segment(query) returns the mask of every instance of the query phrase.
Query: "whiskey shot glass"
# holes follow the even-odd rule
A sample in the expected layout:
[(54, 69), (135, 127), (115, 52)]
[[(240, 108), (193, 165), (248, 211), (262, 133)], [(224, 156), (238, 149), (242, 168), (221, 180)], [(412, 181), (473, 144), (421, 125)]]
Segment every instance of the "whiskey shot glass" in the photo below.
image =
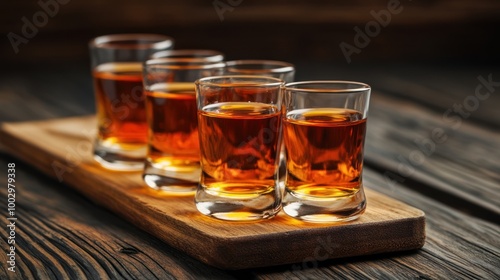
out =
[(362, 83), (345, 81), (310, 81), (286, 84), (284, 96), (285, 110), (283, 121), (283, 130), (286, 155), (286, 168), (285, 189), (283, 201), (283, 210), (287, 215), (302, 220), (312, 222), (332, 222), (353, 220), (360, 216), (365, 210), (366, 202), (362, 181), (363, 161), (363, 154), (370, 94), (370, 86)]
[(278, 168), (281, 139), (282, 90), (283, 82), (277, 78), (258, 76), (220, 76), (200, 79), (196, 83), (198, 114), (198, 123), (202, 172), (195, 198), (196, 207), (202, 214), (223, 220), (240, 221), (262, 220), (274, 217), (281, 210), (281, 192), (278, 186)]
[(97, 113), (97, 122), (98, 130), (93, 152), (95, 160), (107, 169), (127, 171), (139, 170), (143, 168), (146, 155), (147, 143), (147, 128), (145, 106), (145, 97), (143, 93), (142, 70), (142, 63), (148, 59), (155, 52), (171, 49), (173, 45), (173, 39), (164, 35), (150, 34), (118, 34), (114, 35), (107, 35), (95, 38), (89, 43)]
[(225, 63), (214, 63), (197, 59), (179, 58), (159, 58), (146, 61), (144, 68), (144, 83), (146, 99), (146, 110), (148, 129), (148, 145), (146, 160), (143, 173), (143, 179), (148, 186), (154, 189), (175, 194), (194, 194), (200, 174), (200, 157), (196, 98), (194, 81), (200, 78), (222, 74)]

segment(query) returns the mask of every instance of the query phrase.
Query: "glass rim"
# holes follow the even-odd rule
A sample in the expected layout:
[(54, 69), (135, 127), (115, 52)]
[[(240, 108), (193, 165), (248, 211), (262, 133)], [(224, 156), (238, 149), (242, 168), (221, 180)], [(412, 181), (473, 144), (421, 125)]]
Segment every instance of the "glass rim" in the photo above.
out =
[[(112, 34), (99, 36), (94, 38), (90, 40), (89, 45), (92, 48), (115, 49), (137, 49), (141, 48), (148, 49), (146, 48), (155, 49), (162, 49), (172, 47), (174, 42), (173, 38), (165, 35), (160, 34), (144, 33), (130, 33), (126, 34)], [(141, 39), (155, 41), (148, 43), (138, 43), (134, 45), (129, 45), (125, 46), (117, 44), (117, 42), (131, 40), (136, 40), (140, 41)]]
[[(203, 60), (196, 59), (174, 58), (156, 58), (154, 59), (150, 59), (144, 62), (144, 69), (148, 69), (152, 67), (157, 67), (161, 69), (170, 70), (187, 70), (191, 69), (193, 70), (202, 69), (225, 68), (225, 62), (211, 62)], [(182, 63), (196, 63), (194, 64), (188, 64), (182, 65)]]
[[(236, 87), (281, 87), (285, 84), (283, 80), (276, 78), (267, 76), (247, 75), (223, 75), (219, 76), (212, 76), (201, 78), (195, 81), (196, 86), (200, 85), (204, 86), (219, 87), (223, 88)], [(228, 78), (245, 79), (249, 82), (235, 83), (218, 83), (212, 81), (214, 80), (219, 80), (230, 79)], [(264, 80), (268, 82), (254, 82), (250, 81), (251, 80)]]
[[(224, 59), (224, 54), (220, 51), (205, 49), (179, 49), (177, 50), (165, 50), (154, 53), (150, 56), (152, 60), (153, 59), (161, 58), (170, 59), (194, 59), (202, 61), (217, 62), (222, 62)], [(194, 55), (199, 55), (202, 57), (197, 57)], [(186, 57), (192, 55), (194, 57)], [(174, 57), (169, 57), (170, 54)], [(181, 57), (184, 55), (185, 57)]]
[[(274, 60), (252, 59), (244, 59), (240, 60), (232, 60), (226, 62), (227, 70), (232, 69), (237, 70), (243, 72), (251, 72), (256, 73), (254, 72), (267, 73), (285, 73), (295, 71), (295, 66), (292, 64), (287, 62)], [(270, 69), (266, 69), (236, 68), (236, 66), (245, 65), (276, 65), (280, 67)]]
[[(288, 83), (284, 85), (285, 91), (296, 91), (318, 93), (343, 93), (356, 92), (360, 92), (368, 90), (371, 90), (371, 88), (368, 84), (360, 82), (353, 81), (337, 80), (319, 80), (317, 81), (303, 81)], [(341, 84), (348, 85), (355, 85), (359, 87), (353, 88), (330, 88), (326, 86), (327, 85), (343, 85)], [(324, 87), (315, 88), (299, 87), (304, 85), (326, 85)]]

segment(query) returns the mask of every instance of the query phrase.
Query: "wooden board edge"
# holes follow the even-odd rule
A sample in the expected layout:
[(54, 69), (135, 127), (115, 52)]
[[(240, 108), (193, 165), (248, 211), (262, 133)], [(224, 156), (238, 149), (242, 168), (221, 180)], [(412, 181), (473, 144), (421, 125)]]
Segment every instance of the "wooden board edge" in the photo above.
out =
[[(298, 250), (294, 250), (293, 245), (282, 242), (276, 243), (276, 240), (284, 240), (279, 236), (271, 236), (261, 237), (257, 239), (245, 237), (236, 237), (225, 243), (217, 243), (210, 249), (211, 253), (203, 258), (196, 257), (204, 262), (218, 268), (228, 270), (235, 270), (289, 264), (291, 267), (302, 262), (318, 262), (333, 259), (340, 259), (349, 257), (374, 255), (382, 253), (402, 252), (420, 249), (424, 246), (426, 238), (425, 215), (390, 221), (383, 223), (373, 223), (369, 230), (359, 229), (359, 235), (351, 235), (350, 243), (339, 242), (338, 238), (342, 239), (357, 227), (366, 227), (366, 225), (353, 224), (340, 227), (316, 228), (311, 228), (310, 236), (314, 236), (312, 243), (305, 247), (302, 233), (294, 237), (292, 231), (285, 240), (290, 243), (296, 242), (301, 243)], [(262, 250), (257, 252), (254, 258), (241, 259), (241, 250), (255, 250), (253, 245), (257, 242), (268, 243), (270, 246), (261, 246)], [(356, 243), (362, 244), (369, 241), (372, 248), (368, 250)], [(413, 229), (398, 237), (398, 233), (402, 233), (401, 228)], [(396, 238), (387, 239), (387, 232), (395, 233)], [(285, 250), (289, 251), (287, 255), (279, 253)], [(271, 256), (279, 256), (279, 258), (269, 259)], [(373, 241), (374, 238), (381, 238), (377, 241)], [(374, 232), (381, 232), (374, 236)], [(330, 244), (331, 247), (324, 248)], [(293, 250), (294, 254), (289, 253)]]
[[(27, 143), (22, 139), (16, 137), (16, 133), (9, 132), (15, 128), (13, 126), (25, 124), (24, 123), (4, 123), (0, 124), (0, 140), (1, 144), (7, 148), (6, 152), (14, 157), (18, 158), (21, 160), (38, 169), (47, 175), (51, 177), (57, 177), (52, 175), (54, 171), (47, 167), (47, 165), (39, 159), (35, 157), (31, 158), (30, 155), (33, 154), (29, 151), (33, 151), (35, 148), (34, 146)], [(19, 151), (15, 152), (9, 151), (10, 146), (7, 141), (17, 141), (18, 145), (16, 148)], [(45, 152), (49, 153), (48, 151)]]

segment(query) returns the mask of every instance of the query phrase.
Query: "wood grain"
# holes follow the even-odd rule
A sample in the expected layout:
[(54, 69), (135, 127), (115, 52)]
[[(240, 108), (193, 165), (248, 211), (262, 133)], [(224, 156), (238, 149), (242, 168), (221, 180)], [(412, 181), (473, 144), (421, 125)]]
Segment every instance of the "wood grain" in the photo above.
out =
[[(0, 154), (0, 165), (4, 166), (9, 162), (15, 162), (18, 181), (19, 199), (16, 207), (23, 226), (17, 235), (18, 249), (21, 253), (17, 260), (18, 270), (15, 275), (5, 270), (5, 266), (0, 267), (0, 279), (57, 279), (55, 275), (72, 275), (76, 279), (234, 279), (321, 279), (342, 278), (371, 279), (375, 278), (406, 279), (461, 279), (472, 278), (495, 279), (500, 277), (500, 227), (463, 214), (398, 184), (391, 188), (384, 186), (384, 176), (365, 168), (364, 177), (368, 185), (375, 190), (422, 209), (426, 211), (426, 243), (423, 248), (415, 252), (389, 254), (316, 262), (307, 261), (288, 265), (228, 272), (216, 269), (189, 257), (115, 215), (94, 204), (69, 187), (38, 172), (25, 163), (4, 154)], [(0, 201), (6, 201), (6, 188), (1, 188)], [(0, 230), (0, 237), (4, 240), (6, 231)], [(5, 262), (5, 254), (0, 254), (0, 261)], [(0, 179), (6, 180), (6, 175), (2, 172)]]
[(282, 214), (269, 221), (258, 223), (229, 223), (207, 218), (196, 211), (192, 197), (168, 197), (152, 191), (145, 187), (138, 172), (122, 173), (110, 172), (99, 167), (91, 158), (91, 140), (94, 134), (95, 122), (94, 118), (88, 117), (19, 124), (3, 124), (2, 129), (2, 143), (13, 150), (15, 155), (31, 162), (34, 166), (68, 184), (97, 203), (103, 205), (171, 245), (206, 263), (225, 269), (236, 269), (267, 266), (298, 262), (310, 256), (317, 254), (324, 242), (329, 243), (322, 256), (326, 259), (417, 249), (423, 246), (425, 238), (425, 221), (423, 212), (372, 191), (367, 191), (368, 207), (364, 215), (356, 221), (337, 225), (311, 224), (296, 221)]
[[(500, 156), (500, 133), (491, 131), (463, 123), (457, 127), (446, 122), (437, 114), (428, 109), (409, 102), (390, 99), (379, 95), (372, 100), (367, 134), (366, 155), (367, 160), (389, 170), (388, 177), (391, 181), (403, 181), (409, 178), (419, 181), (475, 204), (480, 205), (500, 217), (500, 166), (498, 160)], [(439, 142), (433, 139), (434, 131), (440, 131)], [(398, 117), (404, 114), (404, 118)], [(464, 153), (465, 149), (470, 152)]]
[[(500, 102), (500, 88), (497, 83), (500, 79), (500, 72), (497, 66), (485, 67), (479, 71), (473, 67), (469, 69), (458, 69), (448, 66), (433, 67), (432, 71), (426, 71), (420, 67), (393, 69), (385, 73), (370, 73), (369, 75), (375, 89), (387, 96), (404, 100), (436, 112), (438, 119), (442, 119), (447, 110), (452, 110), (451, 116), (460, 116), (463, 123), (470, 124), (470, 120), (476, 121), (476, 125), (498, 131), (500, 130), (500, 111), (496, 109)], [(477, 99), (475, 92), (479, 85), (479, 93), (485, 96), (483, 100)], [(458, 126), (458, 119), (448, 120), (449, 126)], [(482, 82), (490, 79), (494, 83), (487, 88)], [(457, 110), (454, 106), (461, 106), (464, 113), (460, 114), (452, 111)], [(468, 107), (463, 104), (469, 102)], [(474, 99), (478, 102), (475, 105)]]
[[(16, 214), (19, 226), (16, 230), (16, 274), (7, 270), (5, 253), (0, 254), (0, 279), (198, 279), (202, 277), (212, 279), (235, 279), (230, 274), (200, 262), (169, 246), (160, 240), (103, 208), (96, 205), (72, 189), (38, 172), (27, 164), (0, 152), (0, 166), (4, 166), (13, 161), (16, 165)], [(0, 188), (0, 203), (7, 200), (7, 188)], [(6, 240), (6, 230), (1, 229), (0, 238)], [(6, 181), (6, 173), (1, 171), (1, 180)], [(6, 247), (2, 241), (2, 250)]]
[(397, 183), (390, 187), (386, 185), (384, 176), (366, 167), (364, 173), (364, 179), (368, 187), (409, 204), (424, 210), (426, 214), (426, 243), (419, 251), (400, 254), (386, 254), (372, 257), (350, 258), (338, 260), (331, 260), (318, 263), (307, 262), (286, 266), (275, 267), (256, 270), (246, 270), (249, 279), (362, 279), (500, 279), (500, 226), (474, 218), (469, 215), (463, 214), (434, 200), (409, 189), (402, 184)]

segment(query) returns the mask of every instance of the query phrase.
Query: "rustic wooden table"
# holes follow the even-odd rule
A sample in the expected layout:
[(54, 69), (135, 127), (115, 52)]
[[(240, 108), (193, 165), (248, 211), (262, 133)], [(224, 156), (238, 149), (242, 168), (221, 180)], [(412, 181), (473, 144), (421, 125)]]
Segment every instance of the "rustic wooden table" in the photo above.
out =
[[(191, 258), (88, 200), (64, 184), (50, 178), (31, 167), (29, 163), (12, 157), (5, 148), (1, 149), (0, 161), (3, 186), (0, 191), (3, 218), (7, 216), (7, 164), (16, 163), (16, 214), (18, 218), (16, 232), (16, 273), (8, 271), (7, 243), (2, 242), (0, 279), (107, 279), (192, 279), (203, 278), (226, 279), (332, 279), (387, 278), (450, 279), (471, 278), (500, 279), (500, 68), (488, 66), (391, 64), (366, 64), (339, 68), (334, 65), (298, 63), (297, 80), (324, 79), (358, 80), (369, 83), (373, 89), (368, 125), (364, 179), (366, 186), (425, 211), (427, 236), (426, 243), (422, 250), (318, 262), (308, 261), (291, 265), (234, 271), (219, 270)], [(26, 121), (92, 114), (94, 110), (93, 92), (88, 70), (78, 66), (52, 65), (52, 70), (30, 68), (3, 73), (0, 77), (0, 121)], [(3, 225), (0, 234), (3, 241), (8, 239), (7, 228)]]

